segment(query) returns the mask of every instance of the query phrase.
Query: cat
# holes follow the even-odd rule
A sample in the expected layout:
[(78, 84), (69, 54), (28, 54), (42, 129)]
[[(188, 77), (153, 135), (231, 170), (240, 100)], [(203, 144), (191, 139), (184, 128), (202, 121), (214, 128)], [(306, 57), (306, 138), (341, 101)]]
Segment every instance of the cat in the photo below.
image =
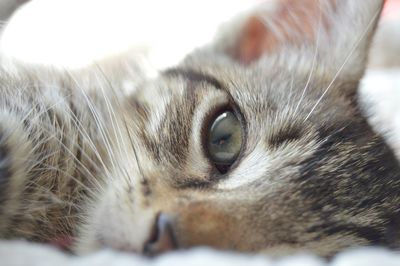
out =
[(358, 246), (379, 245), (391, 248), (399, 248), (400, 167), (393, 152), (381, 136), (373, 131), (357, 101), (359, 82), (364, 73), (369, 48), (383, 3), (377, 0), (305, 0), (301, 1), (278, 0), (271, 1), (225, 25), (215, 42), (192, 52), (177, 66), (162, 71), (157, 78), (144, 81), (127, 95), (124, 88), (132, 72), (128, 60), (113, 64), (100, 63), (79, 71), (66, 71), (2, 61), (0, 71), (0, 237), (7, 239), (19, 238), (62, 245), (81, 255), (105, 247), (150, 255), (197, 246), (209, 246), (217, 249), (274, 254), (285, 254), (304, 250), (328, 257), (345, 248)]

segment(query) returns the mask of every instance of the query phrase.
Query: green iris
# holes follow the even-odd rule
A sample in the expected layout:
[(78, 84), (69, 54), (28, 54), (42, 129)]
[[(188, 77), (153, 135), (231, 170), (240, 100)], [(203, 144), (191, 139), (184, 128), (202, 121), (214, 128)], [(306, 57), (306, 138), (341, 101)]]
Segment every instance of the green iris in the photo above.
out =
[(213, 122), (209, 130), (208, 135), (207, 146), (208, 144), (208, 150), (211, 160), (216, 164), (217, 168), (220, 167), (226, 168), (230, 166), (234, 163), (240, 152), (242, 144), (242, 127), (240, 121), (232, 111), (225, 111), (218, 116)]

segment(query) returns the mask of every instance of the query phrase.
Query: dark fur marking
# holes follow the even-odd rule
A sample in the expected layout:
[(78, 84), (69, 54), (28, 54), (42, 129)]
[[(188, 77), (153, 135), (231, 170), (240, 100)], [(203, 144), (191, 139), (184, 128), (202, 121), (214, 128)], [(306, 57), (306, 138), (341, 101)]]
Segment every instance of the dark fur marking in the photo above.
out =
[[(152, 191), (147, 179), (146, 178), (142, 178), (140, 184), (141, 182), (142, 188), (142, 194), (146, 196), (150, 196), (152, 193)], [(131, 189), (131, 186), (130, 187)]]
[(192, 70), (188, 69), (173, 68), (166, 70), (163, 75), (170, 76), (180, 76), (185, 78), (193, 82), (206, 82), (218, 89), (223, 89), (223, 87), (221, 83), (215, 78), (209, 75)]
[[(166, 113), (169, 117), (169, 119), (164, 119), (159, 126), (159, 134), (156, 136), (152, 136), (143, 129), (140, 133), (145, 147), (149, 150), (156, 161), (160, 163), (164, 160), (174, 163), (176, 166), (185, 164), (185, 162), (189, 147), (189, 140), (191, 133), (191, 123), (195, 106), (194, 104), (183, 104), (187, 101), (183, 101), (179, 105), (175, 102), (170, 104), (166, 107)], [(159, 142), (163, 142), (163, 144), (166, 148), (161, 150)]]
[[(219, 82), (213, 78), (190, 70), (171, 69), (164, 72), (165, 75), (170, 76), (183, 76), (188, 79), (187, 90), (183, 99), (179, 99), (179, 102), (172, 102), (166, 106), (166, 113), (170, 119), (164, 119), (159, 126), (159, 135), (155, 137), (151, 136), (144, 131), (141, 132), (142, 138), (146, 147), (152, 154), (154, 159), (160, 163), (164, 158), (173, 163), (177, 166), (185, 163), (189, 148), (189, 139), (191, 135), (193, 114), (196, 106), (196, 100), (197, 98), (194, 92), (197, 87), (192, 83), (201, 82), (206, 82), (211, 84), (220, 88)], [(162, 141), (166, 148), (161, 151), (158, 143)]]
[(384, 230), (382, 228), (378, 228), (371, 226), (361, 226), (353, 224), (337, 223), (330, 224), (325, 224), (318, 226), (313, 227), (308, 231), (323, 232), (317, 239), (322, 239), (326, 236), (334, 235), (339, 234), (347, 235), (351, 235), (367, 240), (370, 245), (381, 245), (386, 244), (386, 239)]
[(394, 248), (398, 249), (400, 245), (400, 209), (398, 209), (393, 212), (392, 213), (388, 212), (387, 219), (388, 223), (385, 225), (385, 237), (387, 244), (388, 248)]
[[(223, 89), (221, 83), (216, 79), (208, 75), (191, 70), (179, 69), (170, 69), (164, 72), (164, 75), (172, 77), (182, 77), (187, 79), (186, 90), (183, 98), (171, 103), (166, 106), (166, 113), (169, 119), (164, 119), (159, 126), (159, 130), (160, 134), (155, 137), (149, 135), (143, 130), (141, 133), (144, 144), (151, 153), (153, 157), (157, 162), (169, 164), (176, 169), (178, 176), (170, 180), (175, 188), (186, 189), (194, 188), (198, 189), (207, 188), (213, 183), (208, 178), (186, 177), (179, 177), (179, 166), (185, 165), (189, 149), (189, 142), (191, 134), (193, 114), (198, 103), (199, 96), (197, 90), (199, 83), (204, 82), (211, 85), (217, 89)], [(165, 149), (159, 149), (159, 142), (162, 141)]]
[(143, 126), (149, 119), (148, 106), (145, 106), (147, 105), (143, 103), (138, 101), (136, 98), (132, 97), (129, 101), (130, 106), (133, 108), (138, 115), (136, 118), (136, 119), (140, 119), (137, 121), (143, 123)]
[[(229, 97), (229, 93), (217, 79), (207, 74), (201, 73), (190, 69), (172, 68), (162, 73), (167, 77), (179, 77), (187, 79), (184, 98), (169, 104), (166, 112), (169, 118), (164, 120), (160, 125), (159, 129), (160, 135), (156, 138), (146, 135), (142, 131), (142, 137), (147, 148), (153, 155), (155, 160), (161, 162), (164, 158), (174, 167), (185, 164), (189, 148), (189, 140), (191, 135), (193, 114), (199, 99), (198, 88), (202, 88), (199, 83), (205, 83), (212, 86), (215, 89), (226, 91)], [(172, 178), (172, 186), (178, 189), (209, 189), (221, 176), (219, 173), (218, 178), (213, 178), (211, 172), (210, 175), (202, 178), (185, 176)], [(157, 142), (162, 141), (165, 149), (160, 150)], [(175, 132), (178, 128), (179, 132)], [(166, 136), (163, 132), (167, 132)], [(172, 132), (175, 134), (168, 134)], [(225, 105), (223, 108), (227, 108)], [(204, 136), (202, 131), (202, 136)]]
[[(319, 137), (322, 142), (319, 148), (312, 157), (303, 162), (300, 170), (301, 176), (297, 181), (299, 186), (298, 188), (304, 198), (309, 201), (311, 210), (321, 218), (321, 228), (322, 234), (347, 233), (367, 240), (371, 245), (387, 245), (390, 241), (382, 223), (378, 228), (371, 225), (375, 222), (367, 216), (368, 212), (373, 210), (376, 216), (385, 221), (389, 220), (386, 214), (394, 211), (386, 206), (395, 206), (400, 197), (400, 169), (399, 164), (392, 151), (380, 137), (373, 132), (365, 120), (359, 119), (346, 126), (337, 126), (338, 129), (328, 128), (320, 128)], [(370, 221), (371, 226), (357, 225), (345, 219), (350, 216), (365, 217), (365, 222)], [(340, 221), (331, 217), (344, 217)], [(314, 226), (312, 230), (317, 231)]]
[(300, 139), (301, 135), (302, 135), (301, 132), (300, 128), (290, 128), (288, 129), (284, 129), (280, 130), (277, 134), (275, 134), (270, 138), (268, 142), (272, 147), (276, 148), (282, 145), (282, 144), (294, 141)]
[(202, 190), (206, 189), (209, 190), (214, 182), (211, 180), (206, 179), (202, 180), (197, 179), (193, 178), (183, 178), (181, 179), (176, 179), (174, 185), (175, 188), (178, 189), (191, 189)]
[[(165, 121), (160, 125), (160, 129), (164, 129), (168, 132), (175, 132), (177, 128), (181, 130), (180, 134), (168, 134), (160, 138), (162, 141), (166, 141), (169, 146), (170, 153), (168, 157), (172, 156), (178, 163), (183, 163), (182, 158), (184, 158), (187, 152), (188, 146), (188, 138), (191, 132), (191, 122), (197, 99), (194, 92), (196, 87), (199, 87), (192, 83), (205, 82), (213, 86), (218, 89), (224, 89), (218, 80), (211, 76), (191, 70), (175, 68), (164, 71), (164, 75), (173, 77), (177, 77), (179, 76), (188, 79), (187, 90), (185, 94), (185, 100), (183, 100), (181, 104), (174, 103), (167, 106), (167, 112), (172, 119)], [(142, 131), (142, 135), (146, 145), (149, 149), (155, 155), (155, 159), (159, 161), (161, 155), (157, 143), (160, 140), (148, 140), (149, 137)], [(192, 103), (190, 105), (184, 104), (188, 102)], [(186, 119), (182, 118), (187, 115)], [(183, 106), (184, 110), (181, 110)], [(163, 133), (163, 130), (159, 131)]]
[[(304, 190), (305, 196), (314, 197), (318, 197), (339, 192), (353, 192), (349, 195), (345, 194), (343, 198), (348, 198), (348, 196), (355, 196), (354, 193), (361, 193), (358, 198), (349, 201), (346, 207), (356, 207), (371, 206), (369, 200), (378, 201), (387, 194), (389, 188), (388, 184), (394, 183), (400, 187), (399, 165), (394, 155), (387, 145), (375, 134), (370, 130), (368, 125), (351, 125), (341, 130), (331, 130), (321, 129), (319, 133), (319, 138), (323, 142), (312, 158), (302, 162), (301, 175), (300, 181)], [(338, 171), (330, 171), (328, 167), (332, 162), (332, 160), (341, 159), (340, 165), (336, 165)], [(377, 197), (369, 197), (366, 192), (371, 193), (370, 188), (378, 189), (385, 189), (376, 194)], [(340, 153), (347, 150), (348, 152), (347, 158), (338, 157)], [(394, 195), (400, 196), (400, 190), (393, 189)], [(338, 187), (345, 181), (349, 181), (342, 188)], [(324, 202), (332, 201), (334, 198), (325, 198)], [(347, 191), (342, 191), (344, 187)], [(310, 186), (315, 189), (309, 189)], [(359, 140), (364, 137), (363, 141)]]

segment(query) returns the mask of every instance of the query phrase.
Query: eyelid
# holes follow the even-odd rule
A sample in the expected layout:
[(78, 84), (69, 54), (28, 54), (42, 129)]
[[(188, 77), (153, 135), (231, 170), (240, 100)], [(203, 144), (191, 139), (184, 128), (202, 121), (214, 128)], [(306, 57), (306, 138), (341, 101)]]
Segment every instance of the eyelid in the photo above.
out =
[(184, 68), (170, 68), (163, 72), (163, 76), (164, 75), (168, 77), (181, 77), (191, 82), (199, 83), (203, 82), (208, 83), (211, 87), (222, 91), (226, 93), (230, 102), (234, 105), (235, 105), (235, 103), (234, 99), (231, 94), (230, 91), (226, 85), (214, 76), (211, 74), (203, 72), (188, 68), (182, 69)]

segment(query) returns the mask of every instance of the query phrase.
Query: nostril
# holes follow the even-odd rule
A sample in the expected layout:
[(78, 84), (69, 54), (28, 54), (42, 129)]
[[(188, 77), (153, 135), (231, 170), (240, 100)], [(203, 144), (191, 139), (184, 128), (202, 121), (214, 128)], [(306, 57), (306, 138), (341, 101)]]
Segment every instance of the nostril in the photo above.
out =
[(172, 217), (164, 213), (159, 213), (156, 218), (153, 229), (148, 241), (144, 244), (144, 254), (152, 256), (169, 251), (177, 249), (176, 241), (175, 241), (172, 228)]

